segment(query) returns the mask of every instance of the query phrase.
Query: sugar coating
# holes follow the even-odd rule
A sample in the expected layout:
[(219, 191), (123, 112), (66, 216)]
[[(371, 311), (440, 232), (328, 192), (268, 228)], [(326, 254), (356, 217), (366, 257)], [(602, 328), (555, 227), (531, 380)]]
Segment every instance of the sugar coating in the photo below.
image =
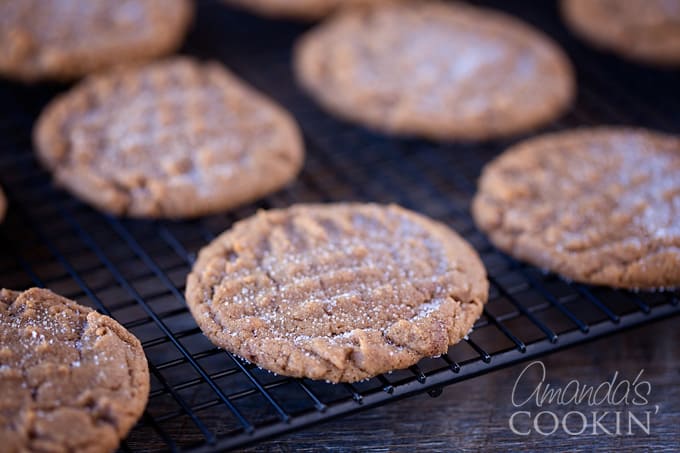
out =
[(574, 83), (571, 66), (562, 51), (545, 36), (519, 21), (497, 12), (464, 5), (430, 1), (414, 1), (374, 7), (350, 9), (309, 32), (297, 45), (295, 68), (302, 85), (332, 112), (387, 132), (423, 136), (435, 139), (484, 139), (523, 131), (555, 118), (570, 104), (574, 94)]
[(303, 148), (298, 129), (290, 116), (217, 63), (203, 63), (180, 57), (143, 66), (91, 77), (49, 106), (41, 116), (35, 135), (40, 157), (53, 172), (57, 181), (83, 198), (108, 211), (135, 216), (189, 217), (227, 209), (262, 196), (289, 182), (299, 171), (303, 157)]
[(592, 128), (547, 135), (520, 143), (507, 151), (484, 169), (473, 205), (473, 213), (478, 224), (498, 247), (540, 267), (552, 270), (576, 281), (626, 288), (667, 288), (680, 286), (680, 138), (640, 129), (620, 128)]
[(151, 59), (169, 53), (178, 47), (191, 20), (193, 8), (189, 0), (23, 0), (19, 1), (1, 0), (0, 5), (0, 74), (28, 81), (47, 79), (71, 79), (121, 64)]
[(23, 292), (0, 290), (0, 437), (3, 441), (2, 451), (79, 451), (102, 452), (113, 451), (142, 413), (149, 391), (148, 369), (141, 346), (137, 340), (113, 320), (46, 290), (34, 288)]
[(487, 289), (484, 269), (475, 252), (456, 234), (442, 225), (396, 206), (351, 204), (300, 205), (284, 210), (264, 211), (235, 225), (202, 251), (187, 283), (187, 300), (197, 322), (212, 341), (250, 361), (280, 374), (338, 381), (354, 381), (413, 364), (422, 357), (440, 354), (466, 334), (481, 312)]

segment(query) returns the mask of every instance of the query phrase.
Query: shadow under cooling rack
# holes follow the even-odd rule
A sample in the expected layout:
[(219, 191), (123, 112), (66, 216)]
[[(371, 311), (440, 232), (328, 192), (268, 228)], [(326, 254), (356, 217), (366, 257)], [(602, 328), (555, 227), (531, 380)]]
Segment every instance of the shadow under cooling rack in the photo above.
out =
[[(46, 287), (115, 317), (142, 341), (151, 368), (152, 388), (146, 413), (121, 447), (125, 450), (210, 450), (240, 446), (333, 417), (426, 391), (437, 397), (443, 386), (648, 321), (680, 313), (678, 292), (634, 293), (571, 283), (517, 262), (493, 248), (474, 227), (468, 209), (480, 168), (509, 144), (441, 145), (413, 140), (392, 139), (334, 120), (317, 109), (295, 86), (289, 67), (290, 45), (305, 27), (261, 20), (230, 10), (215, 2), (201, 2), (196, 26), (183, 50), (187, 53), (221, 60), (245, 78), (283, 103), (299, 120), (305, 134), (308, 153), (305, 169), (296, 183), (261, 202), (228, 214), (183, 222), (123, 220), (97, 213), (51, 185), (49, 176), (34, 160), (30, 139), (31, 126), (41, 108), (61, 87), (29, 87), (0, 82), (0, 179), (11, 203), (8, 218), (0, 228), (0, 286), (18, 289), (36, 285)], [(475, 246), (488, 269), (491, 287), (489, 303), (470, 336), (441, 357), (423, 360), (416, 366), (355, 384), (337, 385), (275, 376), (214, 347), (201, 333), (187, 310), (183, 296), (185, 278), (199, 249), (236, 220), (252, 214), (259, 208), (283, 207), (298, 202), (320, 202), (344, 200), (395, 202), (445, 222)], [(590, 50), (570, 38), (558, 20), (553, 4), (510, 2), (516, 13), (552, 34), (568, 50), (578, 70), (580, 96), (572, 112), (547, 130), (591, 124), (636, 124), (680, 133), (680, 107), (668, 97), (678, 85), (678, 74), (640, 68)]]

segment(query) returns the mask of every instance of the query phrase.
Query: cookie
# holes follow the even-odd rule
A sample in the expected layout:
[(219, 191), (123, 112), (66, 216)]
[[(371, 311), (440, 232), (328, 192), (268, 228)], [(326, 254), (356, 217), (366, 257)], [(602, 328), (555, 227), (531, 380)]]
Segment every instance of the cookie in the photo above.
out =
[(6, 197), (4, 193), (0, 187), (0, 223), (4, 220), (7, 208), (7, 202)]
[(0, 291), (0, 434), (5, 452), (39, 451), (44, 452), (113, 452), (143, 412), (149, 394), (149, 372), (143, 350), (138, 340), (114, 320), (44, 289), (34, 288), (23, 292), (12, 291), (4, 289)]
[(680, 0), (562, 0), (561, 5), (562, 15), (569, 26), (574, 32), (597, 47), (614, 52), (630, 59), (652, 64), (665, 65), (680, 65)]
[(123, 63), (146, 60), (170, 53), (180, 45), (193, 15), (193, 6), (189, 0), (34, 0), (0, 0), (0, 75), (27, 81), (47, 79), (71, 79)]
[(394, 205), (348, 204), (298, 205), (286, 209), (258, 212), (255, 216), (237, 223), (202, 250), (187, 282), (186, 296), (188, 305), (199, 326), (212, 342), (266, 369), (283, 375), (340, 382), (352, 382), (415, 364), (422, 358), (441, 354), (467, 334), (482, 312), (488, 290), (485, 270), (476, 253), (463, 239), (444, 225)]
[(399, 2), (377, 7), (354, 8), (340, 13), (303, 36), (296, 46), (295, 69), (300, 84), (329, 111), (345, 118), (388, 133), (419, 136), (435, 140), (483, 140), (527, 131), (557, 118), (572, 102), (575, 92), (573, 71), (564, 53), (546, 36), (529, 26), (505, 14), (462, 4), (450, 4), (433, 1)]
[(680, 138), (641, 129), (605, 127), (581, 129), (546, 135), (526, 141), (514, 146), (488, 165), (483, 171), (473, 206), (474, 219), (496, 246), (519, 259), (560, 274), (568, 279), (586, 283), (622, 288), (654, 289), (680, 286)]
[(302, 164), (304, 151), (298, 127), (289, 114), (217, 63), (200, 63), (187, 58), (176, 58), (139, 67), (118, 69), (108, 73), (92, 76), (52, 102), (41, 115), (34, 132), (34, 139), (38, 154), (45, 166), (53, 172), (56, 182), (84, 200), (103, 210), (114, 214), (138, 217), (192, 217), (226, 210), (261, 197), (284, 186), (296, 176)]
[(249, 10), (262, 15), (277, 18), (286, 18), (302, 20), (316, 20), (328, 15), (341, 7), (346, 7), (364, 4), (385, 3), (391, 0), (224, 0), (225, 3)]

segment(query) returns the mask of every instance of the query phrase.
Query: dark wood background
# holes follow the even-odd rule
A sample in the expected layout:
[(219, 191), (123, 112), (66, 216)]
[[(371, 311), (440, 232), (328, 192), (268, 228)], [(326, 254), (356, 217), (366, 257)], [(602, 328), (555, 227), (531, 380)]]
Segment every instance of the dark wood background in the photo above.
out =
[[(643, 376), (653, 385), (649, 403), (660, 405), (659, 414), (651, 417), (650, 436), (637, 431), (633, 436), (580, 435), (572, 437), (559, 430), (556, 434), (546, 437), (535, 434), (525, 437), (517, 436), (508, 428), (508, 419), (515, 410), (510, 401), (513, 385), (526, 364), (521, 364), (445, 388), (443, 394), (437, 398), (421, 395), (326, 423), (257, 445), (247, 451), (385, 451), (526, 451), (543, 450), (566, 451), (680, 451), (680, 320), (676, 317), (631, 330), (547, 356), (542, 359), (547, 369), (547, 381), (552, 385), (563, 385), (571, 379), (578, 379), (581, 383), (596, 385), (611, 378), (617, 370), (621, 377), (631, 380), (644, 368)], [(554, 411), (562, 415), (571, 409), (559, 408)], [(581, 405), (577, 409), (589, 410)]]

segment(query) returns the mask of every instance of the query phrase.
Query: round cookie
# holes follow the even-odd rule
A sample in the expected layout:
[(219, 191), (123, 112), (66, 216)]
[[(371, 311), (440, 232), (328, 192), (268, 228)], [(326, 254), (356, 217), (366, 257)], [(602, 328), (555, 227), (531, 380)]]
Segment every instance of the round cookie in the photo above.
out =
[(459, 236), (444, 225), (394, 205), (348, 204), (298, 205), (282, 210), (263, 211), (236, 224), (203, 249), (187, 281), (186, 297), (190, 309), (199, 326), (212, 342), (262, 367), (279, 374), (338, 382), (353, 382), (414, 364), (422, 358), (441, 354), (467, 334), (482, 312), (488, 290), (485, 270), (475, 251)]
[(95, 452), (111, 452), (115, 449), (144, 411), (149, 392), (149, 378), (148, 367), (141, 345), (137, 339), (114, 320), (44, 289), (34, 288), (23, 292), (0, 290), (0, 437), (3, 443), (3, 451), (11, 452), (30, 451), (68, 452), (72, 451)]
[(119, 64), (151, 59), (171, 52), (179, 46), (190, 23), (193, 13), (192, 1), (186, 0), (26, 0), (0, 0), (0, 74), (26, 81), (46, 79), (72, 79)]
[(567, 57), (549, 38), (531, 27), (505, 14), (462, 4), (450, 4), (434, 1), (398, 2), (376, 7), (353, 8), (340, 13), (306, 34), (296, 45), (295, 70), (300, 84), (329, 111), (348, 119), (388, 133), (420, 136), (435, 140), (483, 140), (527, 131), (555, 119), (571, 104), (575, 90), (573, 71)]
[(351, 6), (364, 4), (385, 3), (391, 0), (223, 0), (228, 4), (251, 10), (256, 13), (266, 16), (280, 18), (278, 17), (305, 20), (316, 20), (328, 15), (341, 7), (345, 8)]
[(598, 47), (615, 52), (627, 58), (643, 62), (662, 65), (680, 65), (680, 0), (562, 0), (561, 5), (562, 15), (569, 26), (575, 33)]
[(546, 135), (528, 140), (514, 146), (489, 164), (483, 171), (473, 206), (473, 215), (479, 227), (486, 232), (496, 246), (517, 258), (580, 282), (624, 288), (654, 289), (680, 287), (680, 138), (643, 129), (615, 128), (587, 128)]
[(295, 177), (302, 165), (304, 150), (298, 127), (289, 114), (217, 63), (200, 63), (187, 58), (176, 58), (139, 67), (117, 69), (109, 73), (92, 76), (52, 102), (43, 112), (34, 131), (34, 139), (39, 157), (53, 173), (57, 183), (99, 208), (115, 214), (139, 217), (191, 217), (222, 211), (259, 198), (282, 187)]

